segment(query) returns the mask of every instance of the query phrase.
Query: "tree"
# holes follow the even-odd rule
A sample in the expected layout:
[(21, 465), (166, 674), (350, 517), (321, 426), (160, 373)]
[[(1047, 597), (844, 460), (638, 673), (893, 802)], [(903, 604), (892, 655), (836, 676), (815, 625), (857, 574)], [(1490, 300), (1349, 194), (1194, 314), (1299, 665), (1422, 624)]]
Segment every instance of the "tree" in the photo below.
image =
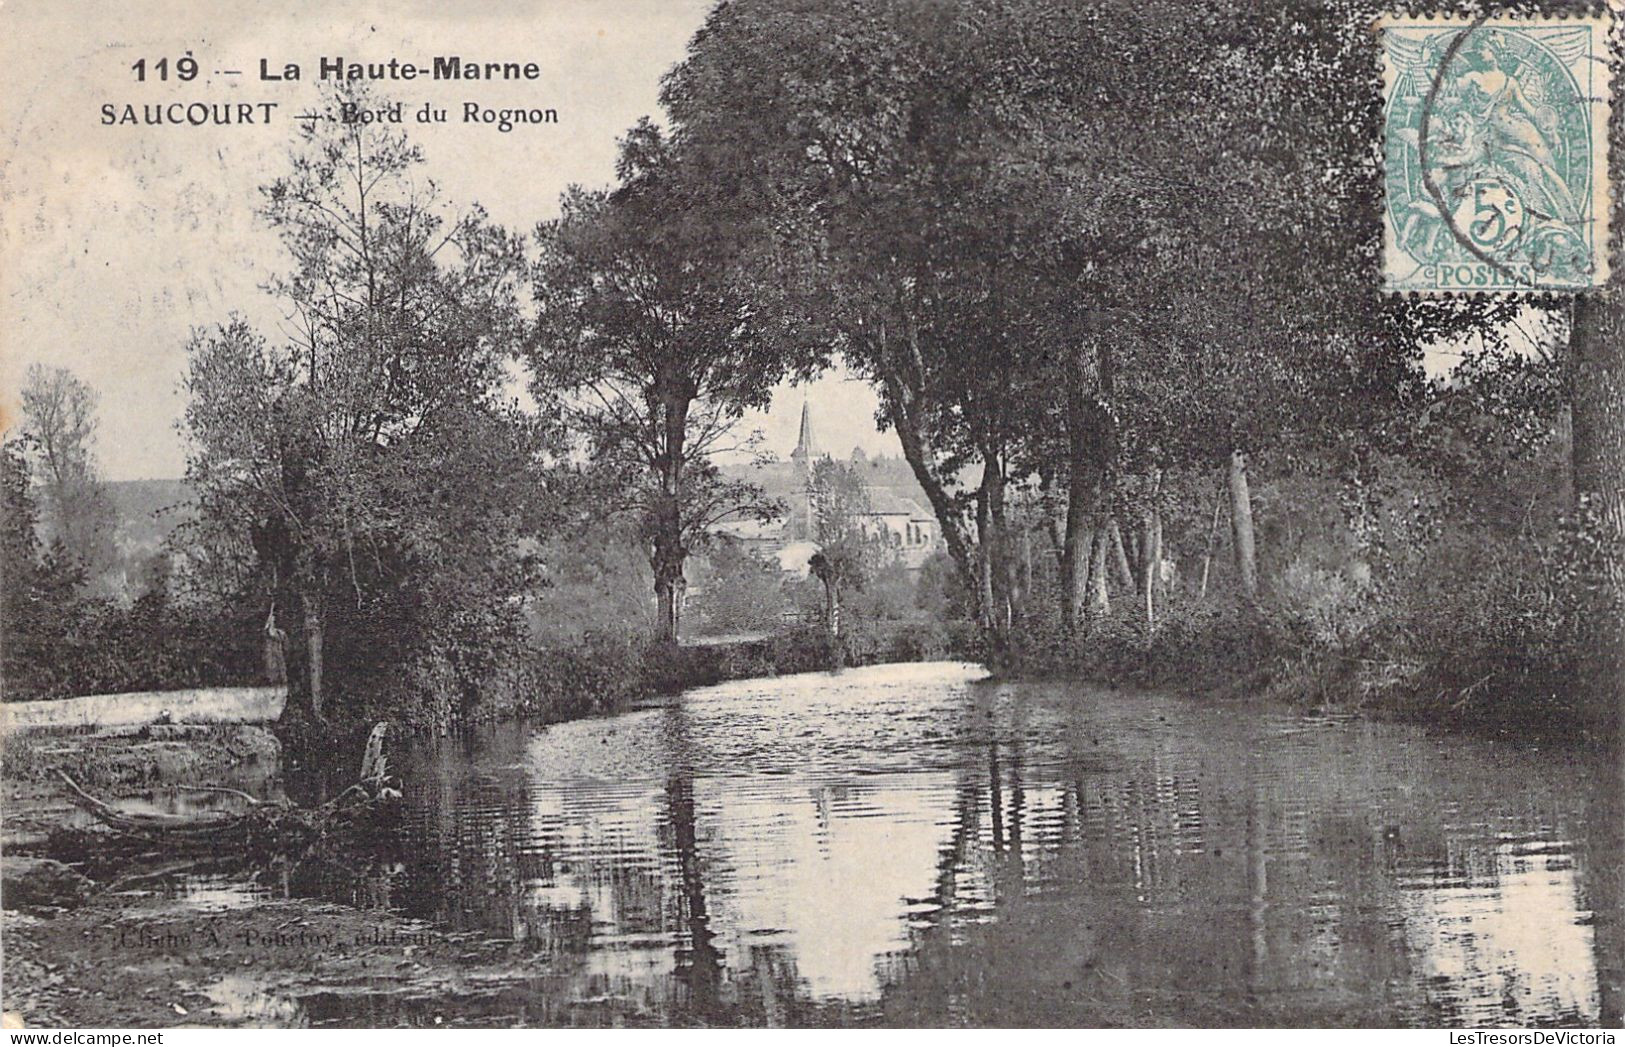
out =
[[(1625, 114), (1613, 110), (1608, 131), (1610, 184), (1616, 188), (1607, 198), (1612, 210), (1607, 248), (1613, 265), (1606, 285), (1593, 294), (1577, 297), (1571, 309), (1572, 403), (1572, 478), (1576, 512), (1598, 550), (1596, 569), (1579, 583), (1600, 590), (1602, 612), (1590, 625), (1588, 638), (1597, 645), (1597, 700), (1605, 706), (1601, 719), (1617, 732), (1625, 713), (1625, 562), (1625, 272), (1620, 271), (1625, 252), (1625, 210), (1616, 187), (1625, 182)], [(1625, 20), (1616, 12), (1612, 21), (1613, 75), (1617, 84), (1625, 63)], [(1606, 929), (1617, 965), (1621, 948), (1620, 920), (1614, 919)], [(1620, 1010), (1620, 991), (1615, 985), (1605, 1006), (1617, 1016)]]
[(1019, 53), (1020, 20), (987, 7), (895, 2), (882, 4), (743, 3), (720, 6), (695, 39), (687, 61), (667, 77), (662, 98), (678, 123), (678, 139), (721, 184), (740, 186), (774, 216), (766, 225), (781, 255), (805, 259), (789, 270), (822, 291), (824, 320), (851, 368), (873, 381), (882, 400), (881, 421), (893, 428), (939, 522), (949, 554), (977, 601), (984, 626), (1002, 637), (1011, 618), (1011, 556), (1000, 536), (1006, 523), (1006, 493), (1033, 457), (1021, 449), (1051, 389), (1053, 344), (1031, 323), (1028, 305), (1044, 293), (1023, 258), (1039, 222), (1027, 207), (1024, 185), (1002, 158), (1024, 129), (1008, 85), (1008, 54)]
[[(1445, 302), (1381, 296), (1382, 165), (1376, 150), (1384, 108), (1373, 78), (1375, 0), (1292, 0), (1271, 6), (1105, 0), (1084, 4), (1053, 0), (735, 0), (714, 11), (662, 88), (680, 146), (721, 184), (748, 187), (780, 252), (805, 259), (789, 270), (830, 290), (826, 324), (846, 362), (877, 385), (882, 408), (941, 524), (947, 548), (999, 658), (1001, 634), (1023, 615), (1023, 507), (1036, 486), (1057, 554), (1059, 615), (1074, 630), (1105, 603), (1107, 573), (1128, 530), (1143, 596), (1155, 601), (1157, 548), (1175, 490), (1199, 475), (1228, 481), (1239, 598), (1251, 607), (1270, 597), (1273, 520), (1254, 517), (1253, 494), (1289, 471), (1312, 470), (1343, 481), (1351, 515), (1374, 496), (1378, 468), (1398, 456), (1424, 468), (1435, 449), (1417, 437), (1442, 401), (1420, 366), (1423, 346), (1471, 335), (1495, 341), (1532, 302), (1509, 296)], [(1621, 447), (1618, 316), (1606, 294), (1581, 301), (1574, 312), (1576, 507), (1619, 535)], [(1528, 2), (1519, 13), (1576, 9), (1574, 4)]]
[(750, 633), (777, 628), (786, 607), (786, 596), (781, 569), (777, 562), (764, 561), (736, 540), (724, 536), (714, 542), (708, 554), (708, 573), (702, 610), (705, 630), (712, 635)]
[(618, 172), (621, 185), (613, 193), (572, 188), (562, 200), (562, 216), (536, 229), (542, 256), (533, 276), (540, 317), (531, 344), (532, 387), (539, 399), (558, 405), (601, 469), (617, 476), (620, 490), (609, 508), (637, 518), (648, 546), (657, 602), (657, 636), (665, 644), (678, 641), (687, 557), (723, 519), (740, 514), (769, 518), (778, 511), (753, 485), (724, 478), (710, 456), (738, 444), (736, 426), (745, 409), (765, 406), (774, 385), (786, 374), (809, 365), (813, 353), (795, 342), (793, 321), (761, 304), (773, 296), (772, 257), (756, 253), (762, 244), (748, 216), (702, 181), (655, 125), (643, 120), (622, 141)]
[(41, 489), (40, 524), (47, 544), (59, 542), (67, 555), (79, 561), (89, 579), (99, 578), (113, 565), (117, 555), (114, 539), (117, 514), (101, 480), (94, 453), (97, 396), (94, 390), (66, 369), (35, 363), (29, 367), (21, 398), (26, 432), (36, 453), (34, 473)]
[(250, 550), (272, 614), (301, 623), (304, 669), (296, 681), (305, 716), (324, 719), (324, 666), (335, 621), (349, 669), (360, 672), (398, 671), (404, 664), (437, 665), (472, 697), (472, 680), (490, 668), (473, 654), (500, 635), (516, 635), (519, 613), (506, 597), (523, 591), (530, 578), (516, 543), (543, 492), (533, 467), (548, 445), (545, 427), (503, 400), (504, 365), (517, 349), (521, 327), (516, 291), (524, 273), (519, 240), (491, 224), (477, 207), (455, 212), (440, 200), (435, 184), (418, 176), (423, 154), (398, 131), (377, 123), (306, 126), (287, 174), (264, 187), (263, 214), (291, 254), (294, 268), (268, 285), (289, 312), (290, 338), (273, 345), (238, 319), (192, 336), (185, 425), (194, 445), (187, 472), (205, 517), (223, 539)]
[(808, 480), (813, 516), (813, 537), (819, 548), (809, 561), (810, 571), (821, 583), (825, 592), (825, 628), (833, 651), (839, 656), (842, 633), (842, 596), (848, 590), (861, 590), (875, 574), (890, 550), (883, 537), (872, 532), (868, 525), (870, 509), (868, 490), (854, 466), (825, 457), (814, 463)]
[(0, 652), (0, 674), (4, 680), (7, 699), (76, 693), (87, 681), (71, 678), (78, 667), (73, 656), (72, 640), (97, 606), (82, 595), (87, 577), (81, 558), (68, 553), (60, 538), (48, 546), (41, 542), (37, 530), (38, 509), (29, 458), (29, 435), (12, 435), (0, 443), (0, 586), (0, 628), (4, 628)]
[(24, 440), (12, 437), (0, 444), (0, 496), (3, 515), (0, 519), (0, 579), (4, 582), (0, 595), (0, 622), (4, 628), (4, 644), (0, 646), (8, 692), (15, 693), (19, 680), (28, 670), (38, 638), (37, 589), (41, 572), (40, 557), (41, 550), (37, 532), (37, 508), (32, 494), (31, 471), (25, 455)]

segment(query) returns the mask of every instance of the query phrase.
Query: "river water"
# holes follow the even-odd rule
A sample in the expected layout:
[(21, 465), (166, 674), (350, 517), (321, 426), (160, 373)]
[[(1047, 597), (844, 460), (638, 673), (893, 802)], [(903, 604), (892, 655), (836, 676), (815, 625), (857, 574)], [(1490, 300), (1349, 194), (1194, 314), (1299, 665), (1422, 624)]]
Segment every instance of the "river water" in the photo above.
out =
[[(342, 891), (345, 901), (431, 919), (439, 928), (520, 942), (535, 976), (435, 1007), (504, 1023), (819, 1024), (1589, 1025), (1618, 1020), (1619, 768), (1569, 752), (1405, 726), (1058, 683), (989, 683), (977, 666), (930, 663), (737, 682), (689, 692), (661, 707), (534, 729), (506, 727), (449, 742), (420, 743), (395, 757), (410, 807), (400, 858)], [(304, 1019), (321, 1025), (431, 1021), (382, 993), (304, 999)]]

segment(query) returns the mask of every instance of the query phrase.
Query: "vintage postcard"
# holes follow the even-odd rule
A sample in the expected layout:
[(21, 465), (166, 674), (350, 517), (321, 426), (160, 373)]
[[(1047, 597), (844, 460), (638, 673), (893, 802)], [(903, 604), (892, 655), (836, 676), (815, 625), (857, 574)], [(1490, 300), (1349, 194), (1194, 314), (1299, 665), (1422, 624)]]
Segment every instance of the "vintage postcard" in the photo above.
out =
[(1109, 1039), (1203, 1039), (1218, 1029), (1450, 1029), (1453, 1043), (1615, 1044), (1625, 1008), (1620, 712), (1625, 701), (1625, 291), (1618, 258), (1621, 109), (1611, 98), (1625, 31), (1605, 7), (1526, 3), (1513, 14), (1452, 1), (1430, 16), (1384, 17), (1381, 0), (223, 0), (3, 0), (0, 21), (0, 1028), (6, 1043), (146, 1047), (305, 1029), (644, 1029), (1101, 1029)]

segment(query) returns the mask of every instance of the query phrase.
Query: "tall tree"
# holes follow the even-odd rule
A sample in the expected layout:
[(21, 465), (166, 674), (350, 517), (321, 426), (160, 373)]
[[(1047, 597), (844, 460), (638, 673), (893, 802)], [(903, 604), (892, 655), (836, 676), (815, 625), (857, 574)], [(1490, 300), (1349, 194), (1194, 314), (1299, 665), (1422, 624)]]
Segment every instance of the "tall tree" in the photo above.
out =
[(645, 119), (622, 140), (618, 188), (612, 192), (572, 189), (564, 196), (561, 216), (536, 230), (542, 256), (533, 276), (539, 316), (529, 355), (536, 395), (559, 407), (601, 467), (622, 480), (612, 508), (636, 516), (648, 545), (657, 602), (657, 636), (667, 644), (678, 641), (687, 557), (723, 519), (741, 512), (769, 517), (776, 510), (753, 485), (724, 478), (710, 456), (742, 444), (737, 424), (746, 409), (765, 406), (776, 382), (811, 360), (811, 350), (797, 346), (795, 325), (782, 313), (763, 308), (763, 296), (774, 296), (774, 260), (749, 217), (692, 169), (657, 127)]
[(23, 438), (9, 437), (0, 446), (0, 508), (4, 511), (0, 519), (0, 626), (5, 631), (0, 650), (8, 691), (14, 692), (36, 658), (40, 642), (38, 590), (41, 572), (41, 549), (37, 531), (37, 506), (33, 496), (30, 466), (26, 458)]
[(35, 476), (41, 490), (40, 523), (46, 544), (59, 543), (65, 554), (79, 561), (89, 579), (99, 578), (116, 560), (115, 544), (116, 514), (97, 466), (95, 451), (97, 393), (67, 369), (35, 363), (29, 367), (21, 398), (25, 430), (35, 451)]
[[(1606, 286), (1593, 293), (1577, 297), (1571, 315), (1574, 493), (1580, 508), (1596, 522), (1601, 545), (1605, 552), (1603, 581), (1625, 605), (1625, 271), (1625, 212), (1617, 187), (1625, 183), (1625, 114), (1614, 110), (1608, 132), (1611, 194), (1607, 198), (1612, 209), (1607, 247), (1613, 263)], [(1625, 18), (1616, 14), (1611, 23), (1616, 83), (1625, 62)], [(1625, 624), (1609, 639), (1618, 649), (1625, 649)]]
[[(542, 434), (503, 400), (504, 368), (521, 336), (517, 292), (524, 267), (519, 240), (489, 223), (481, 209), (454, 210), (441, 201), (434, 182), (421, 177), (422, 154), (400, 131), (375, 123), (341, 123), (305, 127), (287, 174), (264, 187), (263, 214), (293, 257), (293, 268), (268, 284), (288, 312), (292, 336), (272, 345), (239, 320), (193, 335), (186, 424), (194, 446), (187, 473), (206, 513), (254, 550), (274, 614), (301, 624), (304, 670), (297, 679), (303, 714), (324, 718), (324, 674), (334, 616), (351, 632), (384, 615), (385, 604), (455, 621), (471, 603), (446, 604), (442, 586), (456, 563), (498, 585), (473, 602), (489, 605), (524, 580), (523, 570), (508, 570), (514, 544), (500, 537), (519, 528), (525, 501), (536, 496), (530, 467)], [(457, 552), (493, 555), (483, 566)]]
[[(1598, 552), (1595, 576), (1581, 581), (1601, 592), (1600, 614), (1589, 624), (1599, 667), (1593, 700), (1603, 707), (1599, 720), (1610, 725), (1616, 735), (1625, 719), (1625, 271), (1625, 209), (1618, 187), (1625, 183), (1625, 116), (1616, 105), (1612, 111), (1609, 138), (1610, 214), (1608, 252), (1613, 265), (1605, 286), (1574, 301), (1571, 314), (1572, 479), (1577, 515), (1583, 520)], [(1599, 943), (1606, 936), (1614, 982), (1605, 991), (1605, 1003), (1617, 1018), (1622, 994), (1618, 976), (1625, 947), (1625, 922), (1616, 915), (1599, 929)], [(1616, 10), (1612, 23), (1613, 76), (1616, 84), (1625, 70), (1625, 18)]]
[[(1505, 301), (1415, 302), (1381, 297), (1379, 126), (1374, 0), (1292, 0), (1269, 7), (1128, 0), (951, 0), (737, 0), (716, 9), (663, 89), (683, 147), (790, 217), (769, 224), (795, 233), (780, 249), (805, 251), (831, 297), (831, 325), (849, 362), (880, 389), (883, 421), (895, 428), (990, 630), (1014, 604), (1002, 520), (1007, 492), (1037, 475), (1060, 513), (1061, 613), (1076, 623), (1089, 589), (1086, 549), (1114, 518), (1157, 514), (1157, 506), (1132, 504), (1157, 473), (1192, 468), (1233, 476), (1237, 530), (1249, 530), (1249, 472), (1309, 454), (1353, 475), (1398, 447), (1425, 396), (1418, 347), (1445, 336), (1495, 330), (1522, 307)], [(1522, 5), (1532, 11), (1573, 7), (1555, 2)]]
[[(1019, 446), (1033, 428), (1023, 421), (1042, 412), (1051, 370), (1041, 363), (1052, 348), (1024, 308), (1040, 290), (1022, 259), (1036, 225), (1015, 170), (1002, 164), (1005, 145), (1021, 132), (1002, 53), (1018, 53), (1019, 21), (984, 8), (900, 1), (888, 3), (745, 3), (720, 6), (695, 39), (688, 60), (667, 78), (662, 98), (678, 122), (680, 139), (705, 169), (728, 172), (722, 182), (752, 186), (753, 197), (776, 209), (777, 251), (812, 258), (800, 271), (814, 279), (823, 293), (827, 322), (850, 366), (873, 382), (881, 398), (881, 421), (897, 431), (906, 457), (939, 520), (947, 549), (968, 587), (979, 594), (979, 617), (997, 635), (1009, 621), (1012, 544), (998, 537), (1007, 520), (1006, 493), (1029, 465)], [(742, 93), (747, 83), (771, 83), (770, 90)]]

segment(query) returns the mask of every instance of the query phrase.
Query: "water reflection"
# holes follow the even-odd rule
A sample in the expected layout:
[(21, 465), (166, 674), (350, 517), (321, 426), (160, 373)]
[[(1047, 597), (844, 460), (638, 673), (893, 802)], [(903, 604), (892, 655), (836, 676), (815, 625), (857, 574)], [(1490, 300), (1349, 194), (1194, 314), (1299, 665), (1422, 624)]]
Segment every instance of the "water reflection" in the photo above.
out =
[[(971, 667), (936, 664), (737, 683), (690, 693), (672, 707), (421, 747), (401, 758), (412, 814), (399, 859), (323, 892), (519, 942), (535, 957), (537, 979), (490, 1004), (509, 1019), (544, 1022), (1034, 1024), (1592, 1024), (1611, 1017), (1598, 971), (1619, 971), (1611, 934), (1599, 941), (1592, 906), (1619, 904), (1605, 884), (1619, 860), (1617, 776), (1531, 751), (1393, 725), (1315, 720), (1060, 684), (982, 685)], [(414, 1020), (412, 1013), (326, 999), (307, 1008), (311, 1019), (341, 1024)]]

